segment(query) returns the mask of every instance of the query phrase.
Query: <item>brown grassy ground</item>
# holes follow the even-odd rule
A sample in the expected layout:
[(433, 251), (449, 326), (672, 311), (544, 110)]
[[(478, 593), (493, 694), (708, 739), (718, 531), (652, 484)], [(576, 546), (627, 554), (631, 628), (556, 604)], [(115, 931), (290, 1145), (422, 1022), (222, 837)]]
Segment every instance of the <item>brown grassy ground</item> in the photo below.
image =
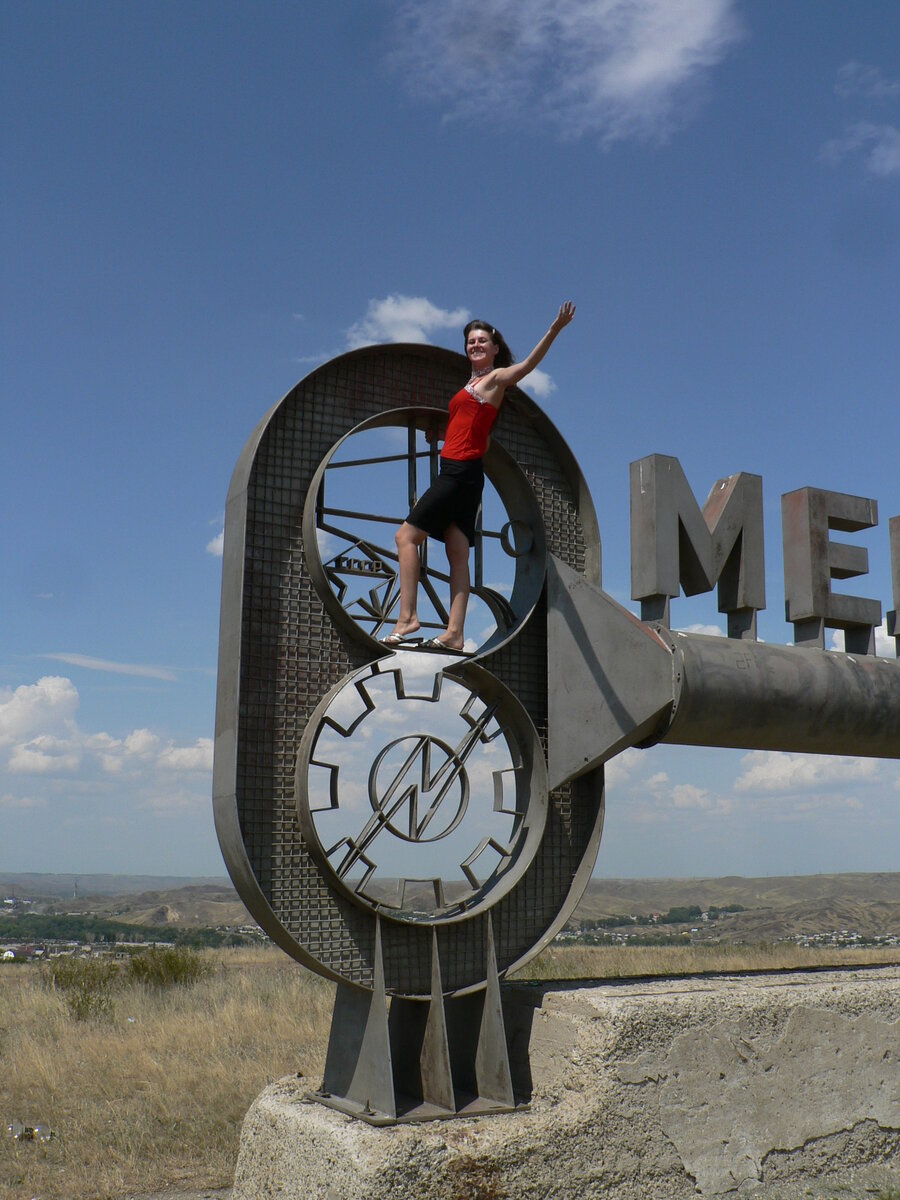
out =
[[(231, 1183), (243, 1115), (268, 1081), (299, 1070), (317, 1086), (321, 1076), (333, 993), (332, 987), (293, 964), (277, 949), (214, 952), (215, 971), (191, 988), (155, 993), (131, 985), (115, 993), (113, 1014), (93, 1021), (74, 1021), (60, 997), (41, 986), (38, 970), (27, 967), (0, 968), (0, 1197), (4, 1200), (104, 1200), (166, 1188), (222, 1187)], [(786, 946), (770, 949), (677, 946), (670, 948), (550, 947), (520, 977), (533, 978), (591, 978), (690, 973), (700, 970), (764, 969), (896, 961), (897, 953), (842, 950), (815, 952)], [(47, 1121), (57, 1134), (48, 1145), (14, 1141), (4, 1130), (12, 1119), (28, 1124)]]
[(37, 971), (21, 967), (0, 970), (0, 1120), (50, 1124), (56, 1135), (48, 1145), (15, 1141), (6, 1133), (0, 1144), (0, 1196), (5, 1200), (93, 1200), (170, 1186), (225, 1186), (232, 1180), (241, 1122), (251, 1101), (270, 1080), (297, 1071), (320, 1078), (332, 1002), (332, 987), (294, 965), (280, 952), (262, 950), (217, 954), (217, 970), (192, 988), (152, 993), (134, 985), (115, 994), (113, 1015), (94, 1021), (74, 1021), (60, 998), (40, 985)]
[(751, 946), (739, 946), (724, 944), (702, 944), (665, 947), (647, 946), (550, 946), (514, 977), (521, 979), (591, 979), (663, 975), (687, 975), (711, 971), (722, 972), (753, 970), (767, 971), (817, 967), (884, 964), (900, 962), (898, 948), (834, 948), (808, 949), (787, 944), (763, 944)]

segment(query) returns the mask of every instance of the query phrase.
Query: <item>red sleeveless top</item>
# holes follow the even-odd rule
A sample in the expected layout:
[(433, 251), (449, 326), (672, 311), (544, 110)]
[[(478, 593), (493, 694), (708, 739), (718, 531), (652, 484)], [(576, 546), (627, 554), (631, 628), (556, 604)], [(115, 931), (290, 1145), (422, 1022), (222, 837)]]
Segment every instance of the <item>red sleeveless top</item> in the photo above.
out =
[(497, 418), (499, 410), (491, 404), (477, 399), (464, 388), (450, 400), (448, 424), (441, 454), (442, 458), (458, 461), (481, 459), (486, 452), (489, 434)]

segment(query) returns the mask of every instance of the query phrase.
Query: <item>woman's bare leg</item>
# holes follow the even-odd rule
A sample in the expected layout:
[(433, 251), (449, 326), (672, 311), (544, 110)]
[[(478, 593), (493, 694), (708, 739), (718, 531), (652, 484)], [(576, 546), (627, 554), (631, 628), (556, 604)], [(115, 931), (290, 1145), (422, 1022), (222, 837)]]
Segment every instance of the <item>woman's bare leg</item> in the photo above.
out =
[(419, 547), (426, 539), (426, 533), (405, 521), (394, 536), (397, 547), (400, 584), (400, 609), (396, 623), (392, 633), (404, 637), (416, 632), (420, 627), (417, 611), (417, 603), (419, 576)]
[(445, 545), (449, 564), (450, 586), (450, 611), (446, 634), (438, 639), (452, 649), (462, 649), (465, 641), (464, 630), (467, 607), (470, 591), (469, 560), (469, 542), (464, 533), (455, 524), (449, 526), (445, 533)]

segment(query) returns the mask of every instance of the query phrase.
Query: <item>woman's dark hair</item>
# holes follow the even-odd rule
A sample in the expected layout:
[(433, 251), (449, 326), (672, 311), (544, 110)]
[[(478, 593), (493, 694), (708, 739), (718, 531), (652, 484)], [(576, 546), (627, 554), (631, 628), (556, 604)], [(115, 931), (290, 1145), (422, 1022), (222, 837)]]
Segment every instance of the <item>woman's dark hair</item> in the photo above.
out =
[(498, 349), (498, 353), (494, 361), (495, 367), (508, 367), (515, 361), (511, 351), (501, 333), (489, 323), (475, 318), (464, 327), (464, 347), (466, 346), (469, 333), (474, 329), (481, 329), (487, 332)]

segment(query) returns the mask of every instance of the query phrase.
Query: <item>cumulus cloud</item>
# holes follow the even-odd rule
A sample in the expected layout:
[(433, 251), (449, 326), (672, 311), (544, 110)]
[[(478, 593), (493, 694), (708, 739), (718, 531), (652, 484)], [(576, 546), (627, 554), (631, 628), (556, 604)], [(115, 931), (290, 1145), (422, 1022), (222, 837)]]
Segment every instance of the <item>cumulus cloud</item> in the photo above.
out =
[(743, 770), (734, 785), (735, 791), (763, 793), (791, 793), (842, 785), (851, 782), (874, 782), (881, 771), (876, 759), (839, 756), (796, 754), (768, 751), (753, 751), (741, 758)]
[(193, 746), (178, 747), (171, 743), (162, 750), (157, 759), (159, 767), (169, 770), (174, 770), (211, 772), (213, 765), (213, 740), (208, 738), (197, 739)]
[(868, 173), (882, 178), (900, 175), (900, 129), (890, 124), (877, 124), (861, 121), (848, 126), (841, 136), (826, 143), (822, 152), (823, 160), (830, 165), (837, 165), (850, 156), (860, 154)]
[(705, 788), (701, 788), (691, 784), (678, 784), (673, 787), (671, 793), (673, 806), (677, 809), (695, 809), (711, 815), (728, 815), (734, 810), (734, 802), (729, 798), (716, 795)]
[(217, 557), (222, 557), (224, 550), (224, 529), (206, 544), (206, 552)]
[(531, 393), (539, 399), (545, 399), (556, 390), (556, 385), (551, 376), (538, 367), (522, 379), (521, 386), (525, 391)]
[[(212, 771), (213, 743), (211, 738), (201, 738), (182, 746), (172, 739), (164, 740), (148, 729), (135, 729), (120, 739), (104, 731), (88, 732), (80, 728), (76, 719), (79, 697), (71, 681), (63, 677), (44, 677), (36, 683), (0, 692), (0, 774), (63, 779), (73, 786), (104, 777), (127, 777), (137, 787), (148, 778), (205, 775)], [(14, 792), (9, 792), (4, 803), (12, 807)]]
[(860, 96), (871, 99), (879, 99), (900, 97), (900, 80), (885, 79), (877, 66), (852, 60), (839, 68), (834, 90), (841, 97)]
[(407, 0), (403, 0), (396, 14), (397, 44), (390, 61), (416, 93), (444, 104), (447, 117), (550, 123), (565, 136), (599, 135), (604, 145), (627, 138), (664, 138), (691, 113), (698, 85), (743, 34), (733, 0), (555, 0)]
[(78, 704), (78, 693), (71, 681), (62, 677), (47, 676), (40, 679), (34, 684), (20, 686), (13, 691), (6, 689), (0, 691), (0, 746), (8, 746), (17, 743), (25, 743), (39, 734), (58, 735), (74, 727), (74, 719)]
[(699, 634), (708, 636), (723, 637), (727, 636), (722, 626), (709, 624), (696, 623), (684, 627), (683, 632)]
[(365, 316), (347, 330), (347, 342), (350, 349), (382, 342), (395, 342), (428, 343), (436, 331), (451, 329), (460, 331), (470, 317), (468, 310), (461, 308), (450, 310), (440, 308), (424, 297), (414, 297), (395, 293), (384, 298), (370, 300)]
[[(347, 330), (347, 348), (352, 349), (385, 342), (426, 344), (435, 340), (436, 335), (449, 330), (456, 337), (462, 350), (461, 331), (472, 314), (465, 308), (443, 309), (424, 297), (416, 297), (395, 293), (384, 298), (370, 300), (365, 316)], [(522, 387), (539, 399), (544, 399), (557, 389), (551, 375), (537, 367), (522, 380)], [(207, 544), (207, 552), (222, 554), (223, 535)], [(316, 356), (316, 361), (321, 361), (321, 356)]]
[(152, 678), (172, 682), (176, 680), (176, 676), (170, 669), (151, 665), (123, 663), (71, 652), (44, 653), (40, 657), (87, 669), (144, 678)]
[(631, 776), (640, 766), (642, 759), (642, 751), (630, 747), (608, 761), (605, 766), (605, 782), (608, 787), (615, 787), (621, 784)]
[(77, 770), (81, 764), (82, 758), (80, 747), (73, 740), (56, 738), (51, 735), (42, 735), (24, 743), (13, 746), (9, 757), (8, 768), (12, 773), (24, 773), (33, 775), (66, 773)]
[[(876, 655), (887, 658), (896, 658), (896, 645), (894, 637), (888, 634), (886, 618), (875, 631), (875, 645)], [(845, 651), (845, 635), (843, 630), (832, 630), (830, 640), (832, 650)]]

